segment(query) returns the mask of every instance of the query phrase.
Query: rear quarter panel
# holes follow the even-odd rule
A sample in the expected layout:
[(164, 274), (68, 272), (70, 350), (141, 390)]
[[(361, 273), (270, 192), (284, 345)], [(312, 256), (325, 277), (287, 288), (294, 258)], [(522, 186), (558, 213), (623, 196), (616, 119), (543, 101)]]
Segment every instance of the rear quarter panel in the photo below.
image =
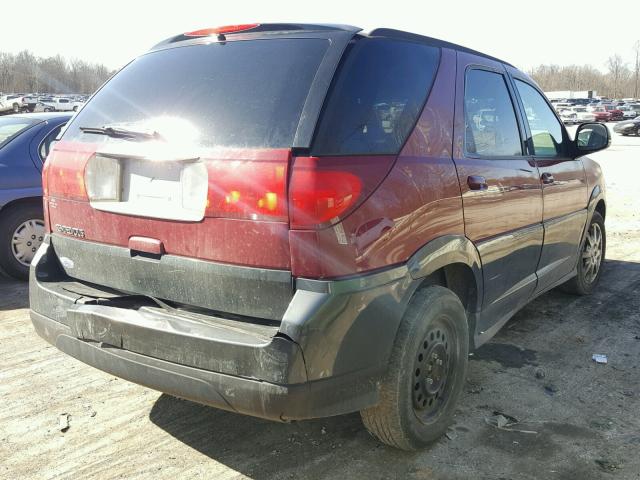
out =
[(429, 97), (416, 125), (388, 175), (370, 197), (341, 223), (320, 231), (290, 231), (293, 275), (306, 276), (322, 271), (322, 278), (338, 277), (377, 269), (406, 262), (412, 254), (434, 238), (445, 235), (464, 235), (462, 204), (456, 171), (452, 158), (453, 111), (455, 91), (456, 54), (448, 49), (442, 49), (441, 62)]

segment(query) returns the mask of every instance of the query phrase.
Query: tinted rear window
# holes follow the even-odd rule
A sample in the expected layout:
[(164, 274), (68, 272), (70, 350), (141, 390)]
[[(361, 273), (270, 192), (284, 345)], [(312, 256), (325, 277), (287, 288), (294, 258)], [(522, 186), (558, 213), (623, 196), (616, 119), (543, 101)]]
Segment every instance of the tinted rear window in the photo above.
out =
[(350, 45), (335, 76), (321, 116), (312, 150), (313, 155), (392, 154), (398, 153), (415, 123), (427, 97), (439, 63), (439, 49), (428, 45), (378, 38), (361, 38)]
[(41, 120), (25, 117), (7, 117), (3, 118), (0, 118), (0, 149), (6, 144), (33, 125), (39, 122)]
[(206, 147), (278, 148), (291, 147), (310, 86), (328, 45), (328, 41), (323, 39), (271, 39), (194, 45), (153, 52), (140, 57), (124, 68), (82, 109), (68, 129), (63, 138), (87, 141), (100, 141), (99, 136), (82, 133), (78, 127), (100, 127), (108, 125), (145, 123), (155, 118), (174, 117), (189, 123), (196, 133), (196, 144)]

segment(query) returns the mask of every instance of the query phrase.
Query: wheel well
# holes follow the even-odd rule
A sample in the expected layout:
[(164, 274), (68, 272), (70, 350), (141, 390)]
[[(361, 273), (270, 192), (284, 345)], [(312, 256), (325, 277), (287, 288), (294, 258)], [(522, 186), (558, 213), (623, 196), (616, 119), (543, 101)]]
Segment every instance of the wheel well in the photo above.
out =
[(475, 312), (478, 298), (478, 288), (473, 271), (469, 266), (463, 263), (454, 263), (445, 266), (435, 271), (423, 279), (418, 289), (422, 289), (434, 285), (438, 285), (447, 288), (456, 294), (467, 312), (467, 316), (469, 323), (469, 331), (474, 332), (475, 326), (473, 323), (474, 316), (469, 313)]
[(42, 206), (42, 197), (26, 197), (24, 198), (17, 199), (9, 202), (0, 208), (0, 216), (7, 211), (22, 205), (32, 204), (36, 204)]
[(457, 295), (465, 309), (467, 313), (467, 317), (469, 332), (470, 349), (475, 348), (473, 341), (475, 329), (475, 314), (478, 297), (478, 288), (473, 271), (469, 266), (463, 263), (454, 263), (445, 266), (433, 272), (423, 279), (417, 290), (423, 289), (433, 285), (438, 285), (447, 288)]
[(606, 206), (604, 200), (600, 199), (602, 200), (599, 200), (595, 208), (595, 212), (596, 210), (601, 215), (603, 219), (605, 218), (606, 210)]

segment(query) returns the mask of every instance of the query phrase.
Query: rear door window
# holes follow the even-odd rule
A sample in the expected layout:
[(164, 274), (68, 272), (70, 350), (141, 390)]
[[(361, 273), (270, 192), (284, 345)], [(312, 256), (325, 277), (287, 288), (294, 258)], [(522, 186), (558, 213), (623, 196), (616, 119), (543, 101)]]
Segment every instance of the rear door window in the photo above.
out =
[(215, 42), (172, 48), (151, 52), (136, 59), (115, 76), (79, 113), (63, 136), (64, 140), (77, 139), (84, 142), (109, 141), (104, 137), (82, 133), (78, 127), (102, 127), (106, 125), (126, 125), (130, 127), (141, 123), (164, 136), (176, 135), (202, 147), (273, 148), (291, 147), (312, 81), (329, 45), (327, 39), (270, 39), (242, 41)]
[(499, 73), (477, 69), (467, 71), (465, 86), (464, 99), (465, 127), (465, 150), (467, 154), (491, 157), (510, 157), (522, 155), (522, 143), (513, 104), (503, 75)]
[(312, 148), (312, 155), (395, 154), (399, 152), (420, 115), (438, 68), (440, 53), (438, 48), (419, 43), (379, 38), (360, 38), (348, 47), (333, 81), (321, 115)]

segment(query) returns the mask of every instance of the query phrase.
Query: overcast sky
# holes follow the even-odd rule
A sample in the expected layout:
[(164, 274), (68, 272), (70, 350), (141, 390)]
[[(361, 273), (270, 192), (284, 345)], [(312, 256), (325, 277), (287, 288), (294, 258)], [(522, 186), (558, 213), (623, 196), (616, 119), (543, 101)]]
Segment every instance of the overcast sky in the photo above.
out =
[(342, 23), (356, 25), (366, 30), (381, 27), (397, 28), (458, 43), (497, 57), (524, 69), (543, 63), (568, 64), (591, 64), (604, 71), (608, 56), (618, 52), (630, 66), (634, 58), (632, 47), (640, 38), (640, 2), (636, 0), (591, 1), (583, 0), (539, 0), (523, 1), (475, 0), (416, 1), (392, 0), (383, 2), (353, 0), (266, 0), (260, 1), (232, 0), (183, 0), (167, 2), (160, 0), (111, 0), (98, 2), (83, 0), (30, 0), (28, 9), (19, 8), (10, 14), (11, 21), (3, 21), (0, 30), (0, 51), (16, 52), (25, 48), (40, 56), (60, 54), (69, 58), (77, 58), (103, 63), (111, 68), (118, 68), (162, 39), (180, 33), (200, 28), (239, 23), (274, 22)]

